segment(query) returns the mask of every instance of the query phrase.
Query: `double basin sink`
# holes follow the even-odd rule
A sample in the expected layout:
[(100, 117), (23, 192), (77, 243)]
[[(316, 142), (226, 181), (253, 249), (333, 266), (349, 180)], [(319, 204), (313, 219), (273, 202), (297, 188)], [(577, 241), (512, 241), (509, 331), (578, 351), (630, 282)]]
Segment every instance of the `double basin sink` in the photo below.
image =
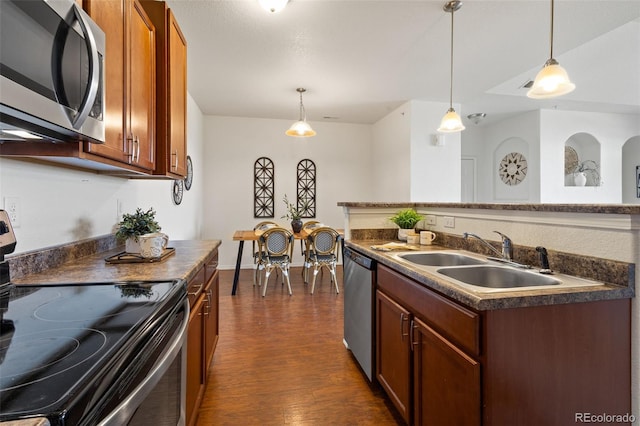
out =
[[(501, 265), (481, 258), (455, 252), (441, 251), (435, 252), (420, 252), (398, 253), (393, 256), (399, 260), (444, 276), (462, 286), (476, 292), (486, 293), (507, 291), (549, 288), (555, 288), (564, 284), (557, 276), (544, 275), (536, 271), (520, 269), (515, 267)], [(571, 286), (601, 285), (601, 283), (571, 277)]]

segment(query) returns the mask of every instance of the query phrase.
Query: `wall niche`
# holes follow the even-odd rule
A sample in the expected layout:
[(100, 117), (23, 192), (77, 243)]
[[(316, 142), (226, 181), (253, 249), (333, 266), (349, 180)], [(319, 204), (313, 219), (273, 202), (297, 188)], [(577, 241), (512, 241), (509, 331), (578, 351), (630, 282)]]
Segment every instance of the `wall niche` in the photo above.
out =
[(601, 144), (594, 136), (588, 133), (576, 133), (568, 138), (565, 143), (564, 182), (564, 186), (599, 186), (601, 173), (600, 169), (601, 161)]

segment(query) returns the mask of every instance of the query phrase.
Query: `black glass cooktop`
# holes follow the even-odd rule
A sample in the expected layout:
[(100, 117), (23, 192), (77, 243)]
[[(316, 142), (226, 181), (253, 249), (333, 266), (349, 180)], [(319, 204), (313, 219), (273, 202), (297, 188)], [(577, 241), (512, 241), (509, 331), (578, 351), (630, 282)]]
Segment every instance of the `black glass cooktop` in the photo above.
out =
[(182, 281), (134, 282), (121, 283), (15, 287), (3, 296), (0, 307), (1, 316), (0, 353), (0, 421), (30, 416), (64, 412), (79, 401), (86, 405), (91, 399), (90, 391), (99, 387), (96, 383), (123, 358), (128, 346), (135, 347), (136, 336), (142, 336), (165, 311), (171, 310), (184, 298), (185, 290)]

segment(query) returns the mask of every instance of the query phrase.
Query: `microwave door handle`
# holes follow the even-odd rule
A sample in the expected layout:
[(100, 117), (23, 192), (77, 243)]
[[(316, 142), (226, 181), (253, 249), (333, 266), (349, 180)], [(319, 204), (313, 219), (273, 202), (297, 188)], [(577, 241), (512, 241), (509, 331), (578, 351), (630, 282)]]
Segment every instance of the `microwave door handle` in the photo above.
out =
[(85, 18), (76, 4), (74, 4), (73, 8), (76, 19), (77, 19), (84, 34), (89, 56), (89, 70), (90, 78), (81, 104), (78, 113), (72, 121), (72, 125), (75, 129), (79, 129), (87, 118), (96, 98), (98, 90), (100, 74), (99, 59), (95, 38)]

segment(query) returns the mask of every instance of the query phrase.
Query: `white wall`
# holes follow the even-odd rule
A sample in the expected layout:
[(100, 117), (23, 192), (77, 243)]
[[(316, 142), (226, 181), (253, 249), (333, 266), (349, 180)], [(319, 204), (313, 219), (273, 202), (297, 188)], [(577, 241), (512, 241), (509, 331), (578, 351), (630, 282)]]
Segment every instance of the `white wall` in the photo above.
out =
[(635, 136), (627, 141), (623, 147), (622, 154), (622, 166), (621, 170), (622, 190), (622, 202), (630, 204), (640, 204), (640, 197), (638, 197), (636, 171), (636, 167), (640, 166), (640, 136)]
[(132, 212), (138, 207), (145, 208), (154, 207), (158, 213), (156, 217), (162, 228), (172, 239), (199, 239), (202, 219), (202, 205), (200, 193), (203, 187), (202, 171), (203, 167), (202, 156), (201, 112), (190, 96), (188, 102), (188, 153), (192, 158), (195, 170), (194, 182), (191, 191), (185, 192), (184, 201), (179, 207), (172, 204), (171, 197), (171, 181), (130, 180), (102, 175), (91, 172), (68, 169), (58, 166), (46, 165), (0, 157), (0, 200), (10, 197), (17, 197), (20, 203), (19, 222), (15, 229), (17, 242), (16, 253), (24, 252), (110, 233), (119, 220), (117, 216), (119, 202), (124, 213)]
[[(627, 140), (640, 134), (640, 117), (629, 115), (567, 111), (541, 110), (540, 131), (540, 149), (543, 156), (541, 160), (545, 167), (545, 172), (541, 177), (541, 202), (554, 203), (558, 202), (575, 203), (622, 203), (622, 179), (620, 171), (622, 167), (622, 147)], [(600, 166), (601, 186), (587, 187), (578, 187), (564, 186), (564, 147), (566, 140), (577, 133), (589, 133), (600, 143)]]
[(372, 186), (374, 190), (371, 201), (405, 201), (410, 199), (411, 181), (411, 163), (410, 159), (411, 153), (411, 102), (402, 105), (374, 124), (372, 131), (372, 150), (371, 169), (376, 171), (372, 175)]
[[(441, 145), (436, 145), (434, 139), (442, 117), (448, 109), (448, 104), (418, 101), (411, 101), (411, 144), (410, 155), (411, 171), (410, 184), (411, 191), (409, 200), (413, 202), (459, 202), (461, 195), (461, 133), (439, 134)], [(456, 111), (460, 111), (460, 107), (455, 105)]]
[[(292, 122), (285, 120), (206, 116), (204, 120), (204, 156), (205, 170), (204, 209), (205, 213), (203, 232), (204, 238), (221, 239), (223, 243), (220, 249), (220, 266), (225, 269), (234, 267), (239, 243), (232, 241), (233, 231), (241, 229), (252, 229), (255, 223), (265, 219), (254, 218), (253, 203), (253, 184), (254, 162), (265, 155), (274, 162), (275, 207), (274, 221), (289, 227), (288, 220), (280, 218), (285, 214), (285, 206), (282, 199), (285, 194), (294, 202), (296, 198), (296, 168), (299, 161), (305, 159), (313, 160), (317, 168), (316, 187), (316, 219), (330, 226), (341, 228), (343, 223), (342, 209), (337, 206), (337, 201), (369, 201), (372, 195), (371, 140), (371, 125), (329, 123), (310, 123), (318, 134), (311, 138), (293, 138), (283, 134)], [(245, 247), (242, 263), (244, 267), (252, 267), (251, 246), (249, 242)], [(294, 264), (301, 264), (302, 257), (294, 254)]]
[[(629, 195), (634, 191), (635, 186), (635, 166), (631, 167), (631, 161), (640, 164), (640, 160), (633, 159), (637, 149), (632, 147), (633, 141), (628, 146), (629, 152), (623, 156), (622, 147), (626, 142), (640, 134), (640, 117), (633, 115), (550, 110), (538, 110), (512, 117), (491, 125), (477, 127), (462, 133), (462, 156), (477, 159), (477, 202), (603, 203), (640, 202)], [(565, 186), (564, 163), (564, 149), (566, 141), (576, 134), (590, 134), (600, 143), (600, 171), (602, 186), (588, 187)], [(497, 171), (497, 166), (501, 156), (512, 148), (524, 150), (528, 146), (527, 160), (529, 168), (526, 180), (528, 186), (516, 186), (507, 189), (500, 181)], [(626, 195), (623, 200), (623, 179), (621, 169), (625, 170)]]

